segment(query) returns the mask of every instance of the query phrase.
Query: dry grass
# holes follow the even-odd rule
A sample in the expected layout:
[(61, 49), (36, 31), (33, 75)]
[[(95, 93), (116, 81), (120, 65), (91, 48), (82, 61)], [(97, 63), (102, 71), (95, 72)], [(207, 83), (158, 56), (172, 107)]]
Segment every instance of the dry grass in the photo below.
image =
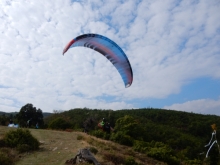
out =
[[(130, 148), (108, 141), (100, 139), (93, 137), (81, 132), (69, 132), (48, 130), (34, 129), (30, 129), (30, 131), (34, 137), (36, 137), (41, 143), (39, 151), (37, 151), (30, 153), (26, 153), (19, 156), (19, 160), (15, 165), (64, 165), (66, 161), (74, 157), (77, 153), (79, 149), (84, 148), (94, 148), (98, 150), (97, 154), (95, 154), (95, 158), (103, 165), (112, 165), (121, 164), (127, 157), (132, 156), (134, 157), (136, 162), (140, 164), (147, 165), (164, 165), (164, 163), (154, 160), (150, 158), (145, 155), (135, 152)], [(8, 131), (15, 128), (4, 127), (0, 126), (0, 138)]]

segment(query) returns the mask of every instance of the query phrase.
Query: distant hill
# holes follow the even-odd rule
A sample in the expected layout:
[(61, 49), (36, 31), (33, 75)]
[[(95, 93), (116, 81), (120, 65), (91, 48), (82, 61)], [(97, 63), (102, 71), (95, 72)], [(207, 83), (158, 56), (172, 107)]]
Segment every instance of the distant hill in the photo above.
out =
[(53, 115), (53, 113), (45, 112), (43, 112), (43, 114), (44, 118), (48, 117), (52, 115)]
[[(7, 116), (13, 115), (14, 116), (20, 112), (6, 112), (0, 111), (0, 115), (6, 114), (4, 115)], [(54, 114), (53, 113), (45, 112), (43, 112), (44, 119), (45, 118), (49, 116)]]
[(4, 115), (9, 116), (12, 114), (13, 116), (17, 114), (19, 112), (6, 112), (0, 111), (0, 115), (6, 114)]

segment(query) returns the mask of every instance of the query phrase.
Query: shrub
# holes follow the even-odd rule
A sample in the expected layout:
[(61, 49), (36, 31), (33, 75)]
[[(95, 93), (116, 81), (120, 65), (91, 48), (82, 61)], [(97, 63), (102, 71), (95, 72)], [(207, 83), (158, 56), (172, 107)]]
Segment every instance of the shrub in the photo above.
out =
[(168, 148), (170, 147), (166, 145), (161, 142), (156, 142), (154, 146), (155, 147), (149, 148), (149, 151), (147, 153), (148, 156), (158, 160), (163, 161), (169, 164), (175, 165), (179, 165), (180, 163), (178, 159), (174, 156), (173, 155), (172, 151), (173, 152), (171, 148)]
[(112, 134), (110, 138), (111, 140), (123, 145), (132, 146), (134, 141), (133, 138), (132, 138), (129, 136), (124, 134), (123, 132), (119, 131), (119, 132)]
[(145, 153), (149, 150), (150, 144), (147, 142), (135, 140), (135, 141), (132, 148), (135, 150), (133, 151), (142, 152), (140, 153)]
[(8, 133), (7, 132), (4, 138), (4, 141), (7, 147), (9, 147), (16, 148), (18, 151), (23, 152), (27, 151), (36, 150), (39, 148), (39, 144), (40, 144), (37, 139), (32, 136), (29, 130), (25, 129), (19, 129), (10, 131)]
[(71, 124), (62, 118), (60, 117), (58, 118), (57, 118), (53, 120), (49, 123), (49, 128), (53, 129), (57, 129), (60, 130), (58, 129), (64, 130), (71, 127)]
[(101, 138), (107, 140), (109, 140), (110, 136), (110, 134), (105, 132), (101, 130), (94, 130), (96, 131), (92, 131), (91, 134), (92, 135), (96, 137)]
[(104, 137), (104, 133), (106, 133), (101, 130), (95, 130), (91, 132), (91, 136), (92, 135), (98, 138), (103, 138)]
[(134, 158), (130, 156), (131, 157), (126, 158), (125, 161), (125, 165), (138, 165), (138, 163), (134, 161), (136, 160)]
[(77, 140), (83, 140), (83, 136), (82, 135), (78, 135), (77, 138)]
[(20, 153), (30, 151), (31, 149), (31, 147), (29, 145), (25, 144), (18, 144), (16, 148)]

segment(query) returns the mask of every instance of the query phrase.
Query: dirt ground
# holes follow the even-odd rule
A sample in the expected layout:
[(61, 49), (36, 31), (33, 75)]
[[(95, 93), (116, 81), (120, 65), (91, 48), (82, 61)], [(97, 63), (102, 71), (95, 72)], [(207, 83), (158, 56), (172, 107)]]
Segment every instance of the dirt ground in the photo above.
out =
[(31, 130), (32, 135), (36, 137), (40, 142), (41, 143), (40, 148), (40, 150), (31, 154), (20, 160), (17, 164), (18, 165), (64, 165), (66, 161), (74, 157), (77, 153), (80, 148), (84, 148), (89, 147), (89, 144), (84, 141), (78, 140), (77, 139), (78, 134), (74, 132), (69, 132), (55, 131), (49, 130), (51, 131), (45, 130), (38, 130), (32, 129), (34, 130)]

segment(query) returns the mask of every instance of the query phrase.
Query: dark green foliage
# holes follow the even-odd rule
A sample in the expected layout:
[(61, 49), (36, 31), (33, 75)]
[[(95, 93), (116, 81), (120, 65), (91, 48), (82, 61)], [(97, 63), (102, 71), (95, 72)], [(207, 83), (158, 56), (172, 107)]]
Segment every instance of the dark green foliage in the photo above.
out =
[(209, 161), (211, 165), (220, 165), (218, 164), (219, 156), (219, 151), (217, 145), (216, 144), (214, 145), (213, 146), (209, 153)]
[(157, 142), (153, 141), (151, 143), (140, 141), (135, 141), (134, 146), (133, 144), (133, 149), (136, 151), (140, 152), (145, 153), (149, 156), (153, 158), (167, 163), (171, 165), (177, 165), (181, 163), (179, 161), (175, 155), (174, 151), (167, 145), (161, 142)]
[(4, 140), (5, 144), (7, 147), (16, 148), (19, 152), (23, 152), (37, 150), (39, 147), (39, 143), (37, 139), (31, 135), (30, 131), (26, 129), (18, 129), (10, 131), (5, 135)]
[(55, 119), (49, 123), (49, 128), (53, 129), (64, 130), (68, 128), (71, 128), (71, 124), (67, 121), (64, 119), (60, 117)]
[(4, 114), (3, 113), (0, 117), (0, 125), (3, 125), (4, 126), (8, 124), (9, 122), (9, 117), (8, 117)]
[(27, 152), (31, 150), (31, 147), (27, 144), (18, 144), (16, 148), (20, 153)]
[(105, 132), (101, 130), (97, 129), (99, 130), (95, 130), (91, 132), (91, 136), (92, 135), (98, 138), (104, 138), (104, 136)]
[(137, 119), (134, 118), (128, 115), (123, 116), (125, 117), (120, 118), (116, 121), (115, 128), (115, 132), (117, 133), (112, 133), (111, 137), (110, 138), (111, 140), (121, 144), (129, 146), (133, 146), (133, 144), (134, 140), (138, 140), (143, 139), (144, 130), (140, 123), (138, 123)]
[(117, 133), (113, 133), (110, 138), (111, 140), (118, 143), (123, 145), (132, 146), (134, 141), (134, 139), (130, 136), (123, 133), (125, 132), (119, 131)]
[(23, 127), (27, 127), (27, 121), (30, 120), (30, 123), (28, 127), (34, 127), (34, 129), (36, 125), (38, 122), (38, 124), (40, 128), (43, 127), (44, 123), (43, 118), (43, 114), (41, 109), (36, 109), (36, 107), (35, 107), (31, 104), (27, 104), (21, 108), (19, 113), (17, 115), (17, 119), (19, 123), (20, 126)]
[(125, 116), (121, 118), (120, 118), (116, 121), (115, 128), (116, 131), (119, 131), (124, 132), (122, 133), (131, 137), (135, 137), (135, 139), (142, 139), (144, 131), (143, 127), (142, 126), (141, 127), (142, 123), (139, 123), (138, 120), (128, 115)]
[(102, 130), (98, 129), (99, 130), (92, 131), (91, 134), (92, 135), (96, 137), (101, 138), (107, 140), (109, 140), (110, 136), (111, 135), (107, 133)]
[(148, 142), (141, 141), (135, 140), (133, 146), (134, 151), (140, 152), (143, 153), (148, 153), (146, 152), (150, 149), (148, 148), (151, 148), (151, 144)]
[[(203, 146), (208, 143), (211, 137), (212, 131), (211, 125), (214, 123), (220, 127), (220, 117), (213, 115), (206, 115), (183, 112), (171, 110), (158, 109), (146, 108), (142, 109), (124, 110), (113, 111), (111, 110), (98, 110), (96, 109), (92, 110), (85, 108), (83, 109), (77, 109), (66, 111), (62, 113), (49, 116), (45, 121), (47, 124), (57, 118), (61, 117), (71, 122), (75, 129), (82, 129), (85, 123), (90, 123), (88, 119), (93, 119), (90, 129), (89, 134), (105, 139), (109, 139), (121, 144), (131, 146), (136, 151), (148, 154), (157, 159), (162, 159), (167, 162), (178, 163), (179, 161), (194, 164), (191, 162), (197, 162), (211, 161), (211, 157), (215, 162), (214, 157), (218, 163), (220, 158), (213, 152), (210, 152), (208, 159), (205, 159), (205, 155), (198, 155), (202, 152), (206, 153), (208, 149)], [(97, 127), (98, 122), (100, 122), (103, 117), (109, 122), (110, 122), (115, 131), (107, 136)], [(154, 146), (155, 142), (160, 142), (167, 147), (158, 147), (160, 148)], [(220, 129), (217, 129), (217, 138), (219, 138), (218, 134)], [(216, 140), (220, 141), (220, 139)]]
[(136, 163), (134, 157), (130, 157), (132, 156), (129, 157), (125, 159), (125, 163), (123, 164), (128, 165), (138, 165), (138, 163)]
[(174, 154), (172, 149), (167, 145), (166, 145), (161, 142), (155, 142), (154, 146), (153, 146), (147, 151), (147, 155), (158, 160), (168, 163), (170, 165), (179, 165), (180, 163), (176, 157), (172, 155)]
[[(89, 127), (89, 131), (92, 130), (97, 129), (97, 123), (101, 121), (103, 117), (107, 119), (107, 121), (111, 123), (112, 126), (114, 127), (115, 120), (113, 120), (113, 112), (115, 111), (109, 110), (90, 110), (86, 108), (82, 109), (77, 109), (66, 111), (62, 113), (56, 114), (50, 116), (45, 119), (45, 124), (49, 125), (50, 122), (55, 119), (60, 117), (69, 120), (67, 121), (71, 121), (71, 125), (74, 126), (75, 129), (84, 129), (85, 124)], [(91, 121), (90, 119), (92, 119), (92, 123)]]

